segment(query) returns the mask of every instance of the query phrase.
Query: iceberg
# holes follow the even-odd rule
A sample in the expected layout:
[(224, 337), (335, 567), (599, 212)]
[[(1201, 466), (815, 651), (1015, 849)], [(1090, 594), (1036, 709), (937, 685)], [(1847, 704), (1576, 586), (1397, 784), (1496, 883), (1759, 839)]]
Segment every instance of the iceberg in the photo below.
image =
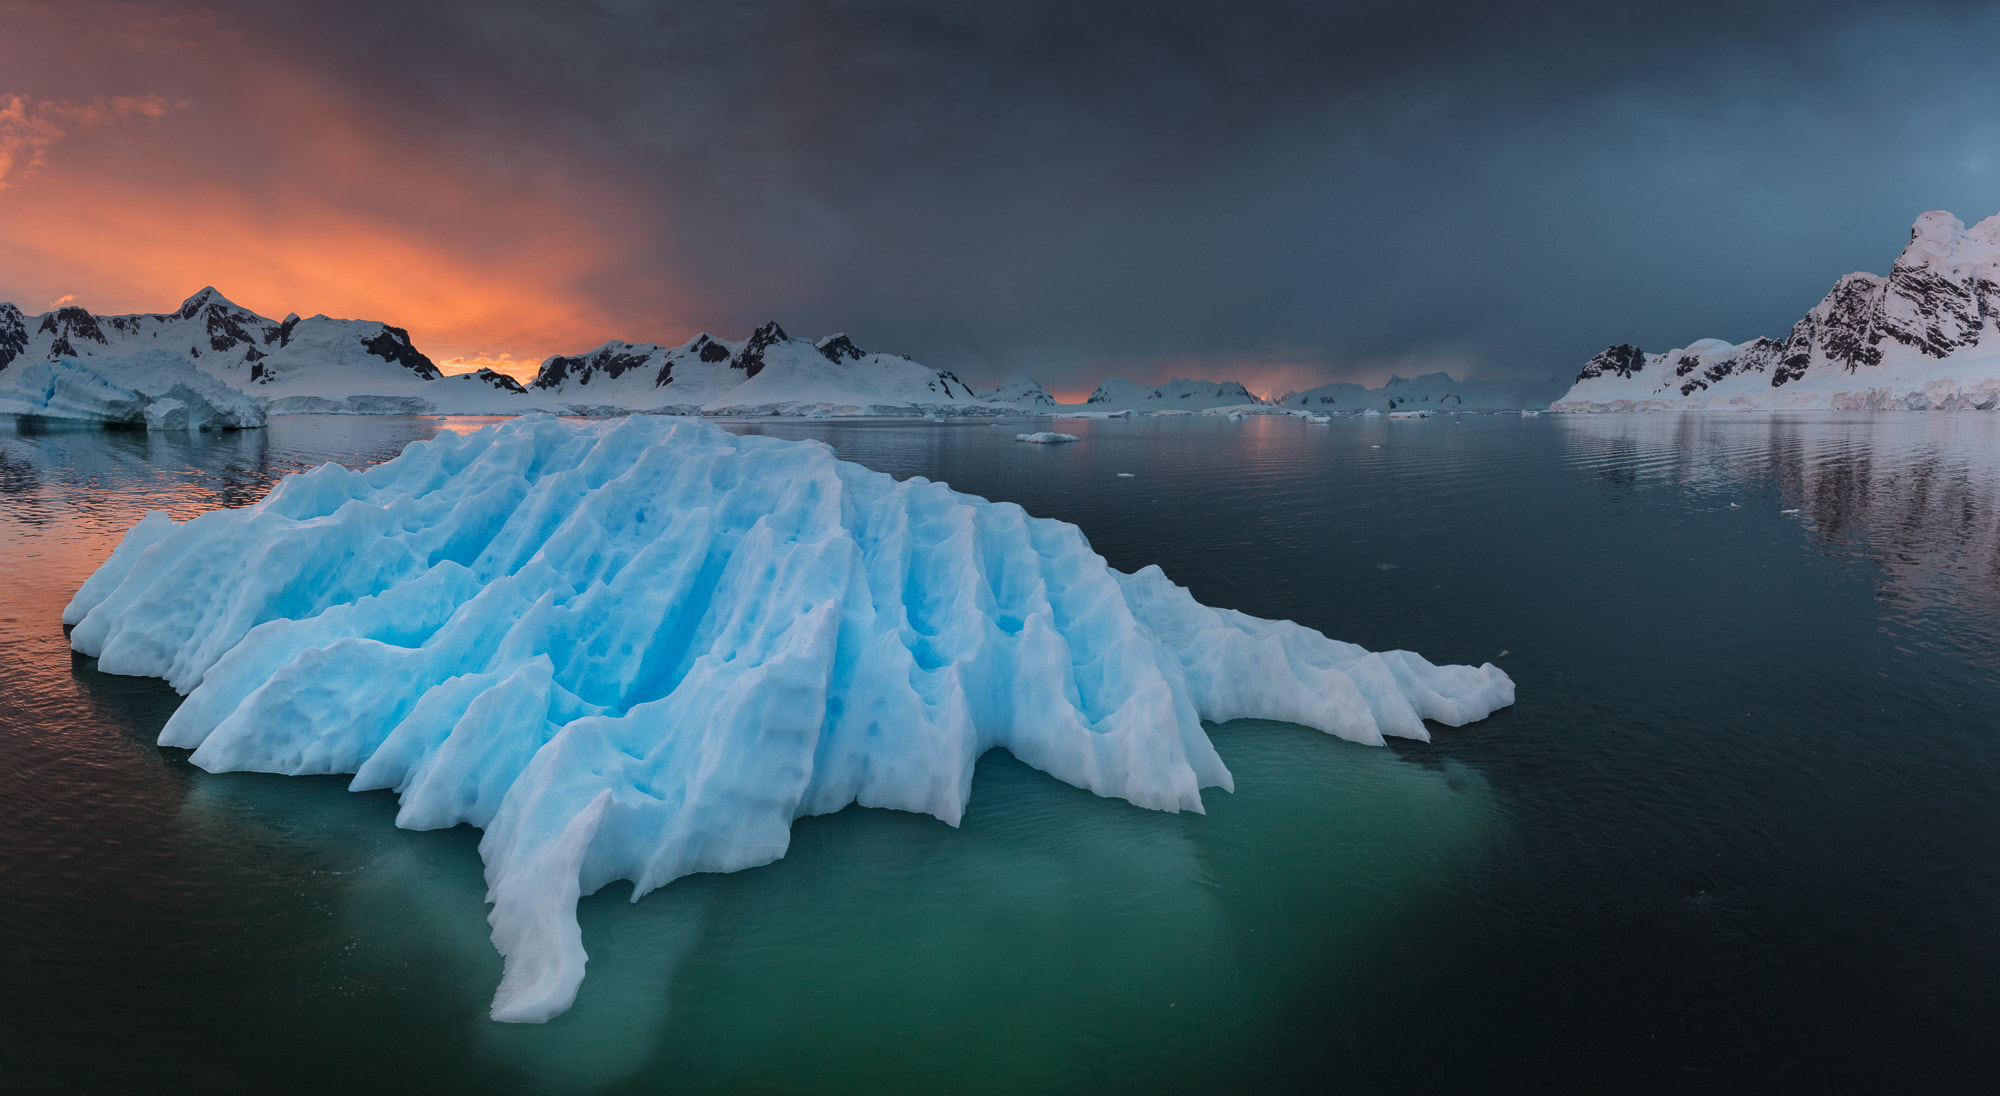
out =
[(1425, 720), (1459, 726), (1513, 703), (1514, 683), (1496, 666), (1437, 666), (1408, 651), (1370, 652), (1300, 625), (1204, 606), (1151, 565), (1129, 574), (1110, 568), (1077, 528), (917, 477), (902, 481), (838, 459), (823, 443), (736, 435), (695, 419), (648, 416), (585, 423), (534, 416), (412, 444), (398, 458), (358, 473), (332, 464), (284, 478), (260, 503), (177, 522), (157, 511), (135, 525), (63, 612), (73, 646), (109, 673), (160, 676), (186, 696), (159, 736), (207, 770), (352, 775), (353, 790), (394, 789), (403, 828), (480, 827), (493, 942), (505, 961), (490, 1015), (501, 1021), (544, 1022), (569, 1008), (586, 971), (576, 901), (617, 879), (632, 880), (635, 898), (692, 872), (735, 872), (783, 857), (794, 819), (860, 805), (927, 813), (955, 826), (966, 808), (976, 759), (993, 747), (1076, 787), (1162, 811), (1202, 811), (1201, 789), (1233, 785), (1202, 724), (1252, 717), (1298, 723), (1357, 742), (1428, 738)]
[(1044, 431), (1040, 432), (1024, 433), (1017, 434), (1016, 441), (1021, 442), (1047, 444), (1076, 442), (1080, 440), (1078, 435), (1055, 432)]
[(83, 362), (70, 358), (22, 363), (0, 373), (0, 413), (89, 422), (133, 425), (155, 430), (247, 429), (267, 425), (262, 403), (200, 371), (180, 356), (160, 351), (140, 351), (124, 357)]

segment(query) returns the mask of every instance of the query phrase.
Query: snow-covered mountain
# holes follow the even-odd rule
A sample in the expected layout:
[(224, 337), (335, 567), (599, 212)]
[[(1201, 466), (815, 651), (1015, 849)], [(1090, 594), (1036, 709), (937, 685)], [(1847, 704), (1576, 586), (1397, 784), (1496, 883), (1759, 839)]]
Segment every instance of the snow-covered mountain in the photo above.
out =
[(1132, 410), (1142, 413), (1176, 410), (1192, 412), (1216, 406), (1261, 405), (1264, 401), (1253, 395), (1240, 383), (1233, 381), (1190, 380), (1177, 378), (1158, 385), (1143, 385), (1118, 376), (1102, 382), (1088, 397), (1082, 408), (1093, 411), (1113, 411)]
[(98, 316), (76, 305), (29, 317), (11, 303), (0, 303), (0, 377), (19, 363), (71, 359), (118, 383), (116, 360), (155, 350), (183, 357), (205, 374), (262, 400), (271, 413), (326, 411), (422, 413), (440, 409), (484, 413), (515, 404), (524, 389), (509, 377), (488, 371), (448, 378), (413, 345), (406, 330), (376, 321), (290, 316), (279, 322), (235, 305), (211, 287), (203, 289), (170, 313)]
[(1053, 410), (1058, 402), (1035, 379), (1017, 378), (1005, 382), (995, 388), (978, 391), (979, 398), (991, 402), (1015, 405), (1033, 410)]
[(547, 358), (527, 394), (583, 414), (651, 411), (714, 415), (987, 415), (1020, 413), (1021, 408), (977, 394), (949, 371), (932, 369), (901, 356), (864, 351), (843, 333), (814, 341), (788, 336), (776, 322), (767, 322), (740, 343), (704, 333), (676, 347), (611, 341), (583, 355)]
[(1274, 402), (1286, 407), (1302, 408), (1317, 412), (1381, 410), (1535, 410), (1548, 407), (1569, 385), (1559, 377), (1544, 381), (1529, 379), (1507, 379), (1454, 381), (1446, 372), (1436, 372), (1413, 378), (1392, 377), (1381, 388), (1371, 389), (1352, 383), (1331, 384), (1288, 395)]
[(1665, 353), (1649, 354), (1630, 344), (1615, 345), (1592, 357), (1553, 411), (1758, 409), (1911, 410), (1992, 409), (2000, 405), (2000, 337), (1993, 328), (2000, 315), (2000, 214), (1970, 228), (1948, 212), (1932, 211), (1918, 217), (1907, 245), (1885, 278), (1864, 271), (1844, 276), (1782, 341), (1762, 337), (1738, 344), (1707, 338)]

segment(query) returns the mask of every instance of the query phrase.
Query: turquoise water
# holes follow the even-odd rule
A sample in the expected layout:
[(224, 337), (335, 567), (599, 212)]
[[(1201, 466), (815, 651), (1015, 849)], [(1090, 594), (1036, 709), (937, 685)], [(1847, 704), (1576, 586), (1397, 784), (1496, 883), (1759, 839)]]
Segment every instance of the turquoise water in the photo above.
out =
[(1235, 723), (1212, 730), (1238, 791), (1206, 793), (1207, 815), (1168, 816), (1089, 796), (995, 753), (982, 760), (964, 826), (861, 808), (798, 823), (788, 858), (762, 870), (682, 880), (633, 904), (621, 883), (581, 904), (590, 971), (575, 1009), (541, 1028), (485, 1020), (500, 961), (487, 940), (475, 831), (399, 832), (388, 794), (351, 795), (339, 779), (205, 774), (151, 741), (179, 698), (157, 681), (106, 676), (66, 649), (57, 618), (70, 593), (146, 508), (190, 514), (255, 500), (277, 476), (330, 459), (361, 466), (458, 421), (288, 418), (247, 436), (202, 438), (0, 427), (0, 985), (0, 1070), (20, 1089), (626, 1091), (1384, 1091), (1936, 1090), (1978, 1084), (2000, 1061), (1990, 1033), (2000, 1018), (2000, 836), (1990, 822), (2000, 767), (2000, 421), (1985, 415), (1460, 417), (1419, 420), (1079, 421), (1077, 446), (1016, 445), (1016, 426), (811, 422), (734, 427), (830, 441), (843, 456), (1078, 522), (1115, 567), (1158, 563), (1205, 602), (1299, 620), (1345, 640), (1506, 667), (1520, 689), (1516, 708), (1424, 743), (1370, 750), (1288, 725)]

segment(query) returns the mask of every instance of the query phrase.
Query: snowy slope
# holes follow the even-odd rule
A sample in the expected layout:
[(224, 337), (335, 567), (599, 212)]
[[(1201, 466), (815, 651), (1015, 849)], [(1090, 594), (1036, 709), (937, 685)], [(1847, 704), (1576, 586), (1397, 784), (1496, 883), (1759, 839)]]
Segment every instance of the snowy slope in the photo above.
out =
[(1096, 411), (1132, 410), (1147, 413), (1169, 410), (1190, 412), (1218, 406), (1259, 405), (1264, 402), (1251, 394), (1242, 384), (1232, 381), (1219, 382), (1204, 380), (1174, 379), (1159, 385), (1142, 385), (1119, 376), (1103, 381), (1090, 395), (1081, 409)]
[(1394, 375), (1382, 388), (1368, 389), (1353, 383), (1335, 383), (1290, 395), (1281, 400), (1283, 406), (1322, 412), (1359, 412), (1370, 408), (1384, 411), (1409, 410), (1536, 410), (1548, 407), (1568, 386), (1561, 380), (1504, 379), (1455, 381), (1446, 373), (1436, 372), (1409, 379)]
[(979, 398), (988, 402), (1016, 405), (1027, 409), (1047, 411), (1055, 408), (1057, 403), (1053, 396), (1045, 390), (1039, 382), (1029, 378), (1017, 378), (1005, 382), (993, 389), (982, 390), (977, 393)]
[(160, 676), (188, 695), (160, 735), (206, 769), (355, 774), (354, 789), (395, 789), (405, 828), (482, 827), (494, 943), (506, 958), (493, 1016), (542, 1022), (570, 1007), (585, 970), (575, 902), (618, 878), (634, 881), (636, 897), (690, 872), (739, 870), (784, 856), (793, 819), (857, 804), (929, 813), (955, 826), (966, 806), (976, 758), (995, 746), (1068, 783), (1156, 810), (1202, 810), (1201, 788), (1232, 784), (1201, 723), (1250, 717), (1296, 722), (1362, 743), (1428, 736), (1423, 720), (1458, 726), (1513, 702), (1513, 684), (1497, 667), (1435, 666), (1408, 652), (1371, 653), (1300, 626), (1202, 606), (1153, 566), (1129, 575), (1108, 568), (1076, 528), (916, 477), (903, 481), (836, 459), (825, 444), (733, 435), (699, 420), (641, 416), (582, 424), (541, 416), (413, 444), (394, 461), (357, 474), (332, 464), (284, 479), (262, 503), (175, 522), (157, 511), (135, 526), (64, 611), (73, 645), (106, 672)]
[(1678, 349), (1650, 355), (1633, 345), (1614, 345), (1592, 358), (1554, 409), (1564, 411), (1754, 409), (1991, 409), (2000, 405), (2000, 338), (1993, 330), (2000, 307), (2000, 214), (1968, 229), (1950, 213), (1932, 211), (1917, 219), (1910, 241), (1885, 278), (1864, 272), (1847, 275), (1781, 341), (1761, 338), (1738, 344), (1707, 338)]
[(812, 341), (790, 337), (773, 321), (758, 328), (740, 343), (702, 334), (675, 348), (613, 341), (581, 356), (548, 358), (528, 390), (568, 409), (588, 413), (662, 411), (716, 415), (972, 415), (1019, 414), (1019, 407), (981, 397), (948, 371), (931, 369), (901, 356), (865, 352), (843, 334)]

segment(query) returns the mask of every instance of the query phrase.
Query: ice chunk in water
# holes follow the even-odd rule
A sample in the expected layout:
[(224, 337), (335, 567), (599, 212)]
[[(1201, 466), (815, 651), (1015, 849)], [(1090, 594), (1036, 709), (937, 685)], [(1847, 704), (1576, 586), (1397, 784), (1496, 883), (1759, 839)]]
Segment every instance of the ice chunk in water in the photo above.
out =
[(793, 819), (858, 803), (961, 819), (978, 756), (996, 746), (1067, 783), (1157, 810), (1202, 810), (1201, 788), (1232, 784), (1201, 723), (1247, 717), (1292, 721), (1363, 743), (1426, 737), (1425, 719), (1458, 726), (1513, 702), (1513, 682), (1495, 666), (1436, 666), (1407, 651), (1372, 653), (1298, 625), (1203, 606), (1153, 566), (1128, 575), (1109, 568), (1077, 528), (915, 478), (903, 481), (837, 459), (825, 444), (731, 434), (697, 420), (651, 417), (579, 423), (535, 416), (413, 444), (397, 459), (360, 473), (329, 465), (284, 479), (261, 503), (174, 523), (161, 513), (140, 521), (65, 610), (73, 644), (108, 672), (160, 676), (188, 695), (160, 736), (206, 769), (355, 774), (353, 788), (397, 790), (402, 827), (481, 826), (493, 941), (506, 958), (493, 1017), (542, 1022), (570, 1007), (585, 970), (576, 900), (619, 878), (633, 880), (635, 897), (693, 871), (730, 872), (784, 856)]

